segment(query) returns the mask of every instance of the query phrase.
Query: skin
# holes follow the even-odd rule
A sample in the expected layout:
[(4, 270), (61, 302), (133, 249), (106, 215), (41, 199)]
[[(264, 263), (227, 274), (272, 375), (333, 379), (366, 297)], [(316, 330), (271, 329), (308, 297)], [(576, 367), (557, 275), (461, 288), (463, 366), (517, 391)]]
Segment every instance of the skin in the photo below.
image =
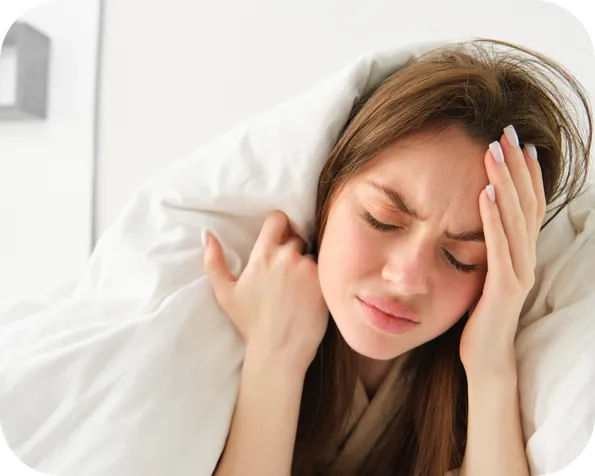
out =
[[(467, 443), (460, 475), (529, 476), (520, 417), (514, 338), (522, 305), (534, 282), (537, 238), (546, 207), (541, 171), (535, 150), (526, 146), (523, 152), (512, 124), (503, 129), (506, 136), (491, 144), (482, 161), (495, 192), (496, 202), (489, 200), (487, 190), (477, 194), (482, 172), (474, 161), (475, 145), (456, 129), (444, 134), (427, 134), (401, 141), (380, 154), (337, 196), (328, 225), (321, 274), (311, 255), (304, 255), (304, 241), (291, 232), (287, 215), (277, 210), (268, 214), (244, 272), (237, 279), (227, 269), (219, 241), (207, 231), (203, 265), (218, 302), (239, 331), (246, 345), (239, 396), (225, 450), (216, 476), (245, 474), (245, 467), (260, 475), (290, 474), (295, 437), (305, 373), (324, 334), (330, 309), (343, 335), (360, 357), (360, 373), (369, 387), (382, 380), (386, 362), (445, 331), (470, 306), (470, 317), (461, 336), (460, 355), (467, 377), (469, 402)], [(422, 316), (422, 323), (399, 338), (364, 327), (355, 296), (371, 292), (400, 298)], [(376, 213), (394, 213), (387, 204), (366, 203), (380, 200), (361, 188), (370, 179), (395, 182), (421, 216), (418, 221), (405, 223), (381, 236), (373, 235), (358, 222), (365, 203)], [(449, 277), (437, 257), (446, 249), (460, 259), (459, 253), (481, 253), (476, 250), (452, 250), (442, 237), (442, 230), (448, 226), (451, 233), (467, 231), (451, 227), (450, 221), (462, 222), (485, 235), (485, 258), (470, 278)], [(477, 218), (468, 197), (477, 196), (482, 227), (467, 222)], [(399, 175), (415, 182), (415, 187), (398, 181), (394, 156), (399, 157)], [(477, 301), (475, 290), (483, 289)]]
[[(455, 242), (443, 236), (444, 231), (458, 232), (483, 229), (477, 197), (489, 182), (484, 163), (486, 145), (470, 139), (461, 128), (451, 127), (440, 132), (424, 131), (399, 141), (384, 150), (349, 180), (333, 200), (318, 257), (318, 267), (321, 290), (331, 314), (341, 334), (355, 353), (362, 380), (369, 393), (373, 393), (383, 379), (394, 358), (442, 334), (457, 322), (477, 301), (481, 294), (487, 273), (487, 250), (484, 242)], [(419, 314), (422, 323), (404, 334), (389, 334), (373, 327), (362, 312), (357, 297), (366, 293), (398, 300)], [(398, 210), (384, 194), (367, 184), (369, 180), (397, 189), (423, 220), (418, 221)], [(399, 226), (403, 229), (383, 231), (372, 228), (361, 215), (365, 210), (382, 223)], [(464, 265), (477, 265), (478, 269), (469, 273), (460, 272), (451, 265), (444, 255), (445, 250)]]

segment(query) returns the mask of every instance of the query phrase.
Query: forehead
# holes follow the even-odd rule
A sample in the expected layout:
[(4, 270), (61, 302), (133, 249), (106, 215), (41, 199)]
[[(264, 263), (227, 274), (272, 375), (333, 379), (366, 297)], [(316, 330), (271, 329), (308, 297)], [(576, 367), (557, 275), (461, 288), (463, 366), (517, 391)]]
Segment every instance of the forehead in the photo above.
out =
[[(425, 132), (399, 140), (376, 155), (354, 178), (352, 185), (367, 189), (369, 180), (397, 189), (403, 194), (423, 219), (446, 220), (448, 228), (464, 229), (481, 224), (478, 201), (479, 193), (489, 182), (485, 169), (484, 158), (488, 146), (472, 140), (459, 129), (451, 128), (437, 133)], [(369, 193), (375, 193), (371, 187)]]
[(389, 181), (391, 185), (399, 185), (403, 191), (413, 188), (456, 195), (473, 191), (476, 197), (489, 182), (483, 161), (488, 146), (472, 140), (460, 129), (452, 127), (439, 132), (424, 131), (397, 141), (376, 155), (361, 171), (361, 175), (368, 179)]

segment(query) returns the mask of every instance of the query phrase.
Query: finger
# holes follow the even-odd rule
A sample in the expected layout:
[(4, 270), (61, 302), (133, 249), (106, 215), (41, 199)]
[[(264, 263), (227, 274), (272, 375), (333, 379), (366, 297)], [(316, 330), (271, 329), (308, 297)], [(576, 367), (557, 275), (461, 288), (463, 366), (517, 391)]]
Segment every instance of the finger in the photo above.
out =
[(305, 252), (306, 247), (306, 243), (300, 236), (296, 235), (292, 235), (285, 243), (283, 246), (293, 250), (297, 253), (301, 255)]
[(493, 203), (488, 196), (487, 190), (485, 188), (480, 195), (480, 212), (483, 225), (485, 241), (487, 252), (488, 275), (500, 279), (509, 279), (514, 276), (514, 271), (507, 237), (505, 233), (498, 207), (499, 196), (496, 191), (496, 203)]
[(537, 223), (538, 201), (535, 191), (534, 184), (534, 179), (530, 170), (527, 158), (520, 146), (518, 137), (513, 126), (511, 125), (504, 128), (504, 138), (501, 142), (502, 147), (506, 160), (506, 164), (510, 172), (513, 183), (519, 198), (520, 206), (524, 216), (527, 230), (527, 237), (533, 239), (535, 235), (534, 231)]
[(524, 154), (526, 158), (528, 170), (531, 176), (534, 193), (537, 200), (537, 208), (535, 225), (530, 236), (533, 236), (536, 241), (540, 231), (547, 207), (547, 201), (545, 195), (542, 170), (538, 160), (537, 151), (534, 145), (530, 144), (524, 144)]
[[(505, 157), (503, 149), (499, 141), (494, 141), (489, 148), (489, 152), (486, 156), (486, 167), (490, 183), (494, 186), (496, 197), (496, 207), (508, 244), (510, 257), (512, 261), (512, 269), (519, 280), (527, 274), (526, 268), (531, 265), (529, 259), (530, 250), (527, 226), (527, 220), (521, 207), (519, 195), (506, 162), (506, 158), (511, 161), (510, 157)], [(495, 161), (498, 156), (504, 157), (504, 163)]]
[(211, 285), (216, 298), (220, 305), (227, 311), (227, 304), (236, 281), (235, 277), (230, 272), (225, 263), (224, 254), (219, 240), (211, 233), (207, 230), (204, 230), (206, 241), (203, 257), (203, 267)]
[(289, 221), (284, 212), (276, 210), (269, 213), (266, 218), (262, 228), (253, 249), (253, 253), (263, 256), (268, 254), (274, 248), (283, 243), (290, 232)]

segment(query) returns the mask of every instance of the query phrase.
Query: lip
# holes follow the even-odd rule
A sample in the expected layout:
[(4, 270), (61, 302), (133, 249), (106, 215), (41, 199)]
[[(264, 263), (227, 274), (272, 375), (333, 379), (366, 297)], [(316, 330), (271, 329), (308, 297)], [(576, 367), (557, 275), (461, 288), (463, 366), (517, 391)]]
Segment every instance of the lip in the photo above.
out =
[(418, 314), (397, 301), (392, 299), (386, 299), (373, 296), (366, 296), (364, 297), (358, 297), (359, 300), (368, 305), (376, 308), (386, 314), (411, 321), (417, 323), (421, 322)]
[(396, 335), (402, 335), (411, 331), (421, 324), (411, 320), (396, 316), (386, 313), (358, 298), (359, 303), (367, 322), (373, 327), (385, 333)]

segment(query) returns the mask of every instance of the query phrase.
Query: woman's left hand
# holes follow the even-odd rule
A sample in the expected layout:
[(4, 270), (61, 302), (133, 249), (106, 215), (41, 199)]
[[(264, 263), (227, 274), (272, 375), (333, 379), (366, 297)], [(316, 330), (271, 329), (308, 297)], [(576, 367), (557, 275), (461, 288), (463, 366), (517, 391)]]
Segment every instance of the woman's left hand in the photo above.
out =
[[(490, 200), (486, 188), (480, 193), (479, 206), (482, 219), (487, 250), (488, 270), (481, 297), (472, 311), (462, 334), (460, 344), (460, 357), (467, 374), (499, 376), (511, 370), (516, 371), (516, 358), (514, 346), (519, 317), (527, 295), (535, 283), (536, 245), (541, 225), (545, 215), (546, 206), (541, 169), (539, 161), (531, 157), (529, 147), (520, 148), (513, 128), (508, 126), (500, 140), (491, 144), (484, 158), (489, 179), (495, 190), (496, 203)], [(496, 161), (497, 156), (504, 158), (504, 164)]]

